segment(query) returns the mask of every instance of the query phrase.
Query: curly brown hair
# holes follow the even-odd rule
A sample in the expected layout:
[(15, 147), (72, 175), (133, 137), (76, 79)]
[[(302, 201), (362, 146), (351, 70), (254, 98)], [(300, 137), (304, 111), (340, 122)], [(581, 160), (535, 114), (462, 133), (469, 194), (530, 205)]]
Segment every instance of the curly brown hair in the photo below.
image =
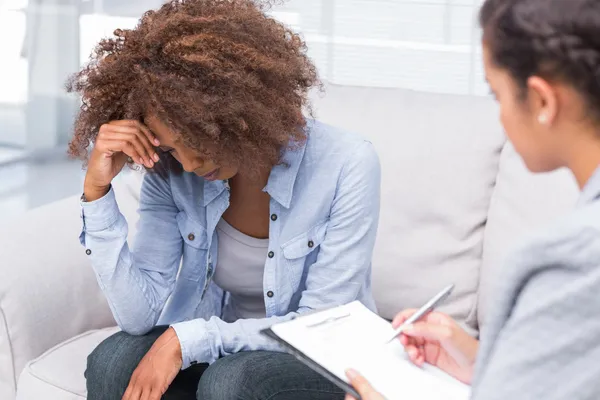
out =
[(90, 62), (67, 82), (67, 90), (82, 94), (82, 103), (69, 148), (70, 155), (86, 160), (89, 146), (95, 139), (101, 125), (113, 120), (128, 119), (142, 120), (149, 112), (157, 116), (172, 129), (185, 145), (215, 162), (241, 167), (246, 171), (257, 171), (279, 164), (283, 150), (306, 140), (304, 110), (312, 115), (308, 95), (311, 88), (319, 84), (316, 68), (306, 54), (306, 45), (299, 35), (266, 14), (272, 5), (269, 1), (235, 0), (171, 0), (157, 10), (145, 12), (135, 30), (115, 30), (114, 37), (101, 40), (91, 55)]

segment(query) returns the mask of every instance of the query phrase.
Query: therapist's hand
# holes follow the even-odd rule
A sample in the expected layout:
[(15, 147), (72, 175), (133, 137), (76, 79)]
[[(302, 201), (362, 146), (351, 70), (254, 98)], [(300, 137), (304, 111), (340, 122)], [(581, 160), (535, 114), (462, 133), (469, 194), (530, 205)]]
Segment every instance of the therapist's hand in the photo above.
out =
[[(444, 314), (435, 312), (427, 315), (409, 327), (399, 337), (411, 361), (418, 366), (428, 363), (437, 367), (464, 383), (469, 384), (471, 383), (479, 342), (462, 329), (452, 318)], [(393, 327), (397, 328), (417, 310), (412, 309), (404, 311), (397, 315), (393, 322)]]
[[(360, 395), (363, 400), (385, 400), (385, 398), (374, 389), (366, 379), (359, 374), (354, 370), (347, 370), (346, 374), (352, 386)], [(356, 400), (351, 395), (347, 395), (345, 400)]]
[(141, 361), (132, 376), (122, 400), (160, 400), (181, 369), (182, 365), (182, 355), (180, 342), (173, 328), (169, 328), (159, 337), (151, 348)]

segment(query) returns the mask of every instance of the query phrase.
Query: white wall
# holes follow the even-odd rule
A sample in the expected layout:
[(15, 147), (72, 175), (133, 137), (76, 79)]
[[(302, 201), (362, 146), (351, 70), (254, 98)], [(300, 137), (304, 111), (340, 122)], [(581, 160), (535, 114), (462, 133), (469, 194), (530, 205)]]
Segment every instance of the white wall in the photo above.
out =
[[(302, 32), (309, 46), (309, 53), (318, 66), (322, 79), (334, 84), (360, 86), (392, 87), (439, 93), (487, 95), (487, 88), (483, 76), (479, 46), (480, 34), (477, 25), (477, 12), (483, 0), (288, 0), (284, 5), (276, 6), (273, 12), (274, 16)], [(0, 117), (4, 122), (0, 128), (0, 143), (24, 145), (23, 116), (14, 106), (25, 103), (27, 96), (27, 61), (20, 57), (21, 46), (25, 31), (25, 15), (20, 10), (26, 4), (26, 0), (0, 0), (0, 34), (12, 38), (4, 50), (0, 70), (0, 106), (12, 105), (0, 109)], [(135, 26), (136, 18), (96, 15), (84, 15), (80, 20), (81, 34), (81, 62), (85, 61), (94, 45), (101, 37), (108, 35), (117, 27), (126, 28)], [(102, 0), (95, 0), (93, 9), (102, 9)], [(148, 0), (148, 7), (154, 6), (157, 0)]]

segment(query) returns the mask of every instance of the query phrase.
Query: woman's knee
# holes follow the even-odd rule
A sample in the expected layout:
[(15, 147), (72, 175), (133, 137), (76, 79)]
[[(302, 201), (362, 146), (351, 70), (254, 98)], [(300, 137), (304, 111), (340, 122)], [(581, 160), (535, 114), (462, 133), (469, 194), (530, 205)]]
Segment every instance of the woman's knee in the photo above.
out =
[(222, 358), (211, 365), (204, 373), (201, 378), (198, 386), (197, 397), (198, 400), (219, 400), (240, 399), (253, 398), (253, 388), (252, 375), (250, 371), (252, 367), (251, 363), (257, 361), (255, 356), (260, 352), (253, 352), (251, 353), (239, 353)]
[(252, 400), (281, 399), (310, 399), (340, 400), (344, 398), (343, 392), (334, 385), (298, 361), (290, 354), (256, 351), (239, 353), (218, 360), (205, 371), (199, 383), (197, 395), (197, 400), (215, 400), (244, 399)]
[(144, 336), (134, 336), (123, 332), (119, 332), (109, 337), (99, 344), (87, 358), (87, 366), (85, 374), (89, 400), (106, 400), (121, 399), (132, 375), (141, 360), (151, 347), (158, 337), (167, 328), (159, 327)]

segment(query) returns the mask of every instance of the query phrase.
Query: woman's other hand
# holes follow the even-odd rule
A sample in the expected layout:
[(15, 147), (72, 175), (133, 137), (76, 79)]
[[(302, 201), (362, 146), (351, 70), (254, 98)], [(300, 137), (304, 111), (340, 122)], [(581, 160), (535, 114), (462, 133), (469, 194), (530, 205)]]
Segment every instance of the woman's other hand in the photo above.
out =
[(182, 352), (180, 343), (174, 328), (168, 328), (156, 341), (147, 354), (143, 357), (138, 366), (134, 371), (122, 400), (160, 400), (171, 384), (179, 372), (182, 366)]
[[(385, 400), (385, 398), (373, 388), (367, 380), (357, 372), (354, 370), (347, 370), (346, 374), (352, 386), (358, 393), (361, 397), (362, 400)], [(345, 400), (356, 400), (353, 396), (347, 395)]]

